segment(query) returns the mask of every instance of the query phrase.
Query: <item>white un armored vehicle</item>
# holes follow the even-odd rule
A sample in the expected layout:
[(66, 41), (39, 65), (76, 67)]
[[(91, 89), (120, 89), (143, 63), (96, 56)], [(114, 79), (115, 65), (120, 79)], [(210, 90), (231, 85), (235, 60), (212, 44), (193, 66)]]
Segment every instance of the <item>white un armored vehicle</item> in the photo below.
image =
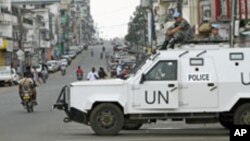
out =
[(73, 121), (85, 124), (90, 125), (96, 134), (101, 135), (111, 135), (118, 134), (121, 129), (138, 129), (145, 123), (155, 122), (158, 120), (164, 120), (168, 119), (177, 120), (184, 120), (188, 123), (211, 123), (219, 121), (224, 127), (228, 128), (235, 124), (243, 124), (250, 125), (250, 48), (231, 48), (206, 45), (207, 46), (197, 45), (194, 47), (185, 47), (178, 49), (163, 51), (159, 51), (141, 64), (132, 74), (127, 80), (114, 79), (91, 81), (78, 81), (64, 87), (54, 108), (65, 110), (68, 117), (64, 119), (66, 121)]

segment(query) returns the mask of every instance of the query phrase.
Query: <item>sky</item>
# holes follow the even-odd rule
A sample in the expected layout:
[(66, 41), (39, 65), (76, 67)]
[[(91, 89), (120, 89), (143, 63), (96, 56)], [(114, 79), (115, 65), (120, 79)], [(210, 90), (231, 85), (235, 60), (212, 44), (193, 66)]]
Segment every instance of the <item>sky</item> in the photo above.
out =
[(97, 26), (100, 34), (100, 37), (107, 39), (113, 38), (116, 37), (124, 37), (127, 33), (128, 26), (127, 25), (131, 16), (132, 16), (135, 9), (140, 3), (140, 0), (90, 0), (90, 4), (91, 14), (94, 20), (95, 25)]

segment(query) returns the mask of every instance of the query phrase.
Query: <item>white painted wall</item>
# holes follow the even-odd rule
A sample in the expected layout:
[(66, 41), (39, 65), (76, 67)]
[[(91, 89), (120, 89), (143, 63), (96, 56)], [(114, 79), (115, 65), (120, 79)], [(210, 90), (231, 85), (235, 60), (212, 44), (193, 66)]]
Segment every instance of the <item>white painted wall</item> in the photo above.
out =
[[(0, 0), (0, 7), (7, 7), (9, 12), (10, 10), (11, 12), (11, 0)], [(1, 14), (1, 9), (0, 12)]]
[[(3, 13), (1, 15), (1, 9), (0, 12), (0, 16), (1, 20), (5, 21), (6, 22), (10, 22), (10, 23), (0, 23), (0, 36), (12, 38), (12, 34), (13, 28), (11, 23), (10, 25), (11, 21), (13, 20), (11, 19), (15, 17), (9, 14)], [(0, 7), (4, 7), (3, 8), (7, 7), (9, 9), (7, 10), (11, 12), (11, 0), (0, 0)]]

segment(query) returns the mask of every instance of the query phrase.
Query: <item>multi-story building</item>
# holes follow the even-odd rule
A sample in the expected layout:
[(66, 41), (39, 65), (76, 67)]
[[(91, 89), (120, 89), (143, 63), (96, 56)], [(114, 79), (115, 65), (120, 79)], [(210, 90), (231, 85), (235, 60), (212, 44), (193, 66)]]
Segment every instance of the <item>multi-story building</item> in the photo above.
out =
[(0, 66), (8, 65), (12, 65), (11, 62), (12, 55), (13, 51), (13, 26), (17, 24), (17, 17), (13, 16), (12, 14), (11, 5), (11, 1), (9, 0), (1, 0), (0, 3)]
[[(152, 8), (151, 6), (154, 16), (154, 21), (158, 44), (161, 44), (164, 39), (164, 34), (166, 30), (174, 21), (171, 15), (177, 10), (182, 13), (182, 15), (193, 27), (196, 33), (198, 34), (198, 27), (202, 22), (207, 21), (211, 23), (215, 23), (220, 24), (221, 29), (220, 31), (222, 36), (227, 40), (229, 33), (229, 25), (231, 10), (231, 0), (141, 0), (142, 4), (146, 4), (151, 2)], [(247, 0), (236, 0), (237, 4), (236, 10), (238, 20), (243, 20), (247, 22), (249, 18), (250, 14), (250, 2)]]
[[(30, 36), (31, 34), (36, 43), (32, 47), (34, 48), (32, 49), (26, 49), (29, 47), (26, 47), (25, 52), (26, 50), (26, 54), (33, 54), (32, 64), (36, 64), (40, 62), (45, 62), (50, 59), (53, 58), (54, 50), (56, 50), (57, 38), (56, 32), (56, 28), (57, 24), (53, 22), (57, 22), (55, 15), (58, 15), (59, 11), (58, 9), (58, 5), (54, 5), (54, 3), (58, 3), (60, 1), (58, 0), (28, 0), (30, 1), (22, 0), (12, 0), (12, 4), (13, 4), (24, 9), (27, 9), (33, 12), (36, 16), (34, 24), (33, 32), (29, 32)], [(53, 11), (54, 13), (50, 12)]]
[(58, 59), (60, 55), (59, 48), (58, 49), (59, 45), (58, 43), (59, 41), (59, 28), (60, 12), (60, 3), (55, 3), (47, 6), (49, 7), (51, 14), (51, 20), (50, 24), (51, 30), (50, 35), (51, 39), (50, 43), (52, 51), (51, 49), (50, 53), (52, 53), (47, 56), (50, 57), (49, 60), (52, 59)]
[(39, 55), (40, 56), (39, 60), (44, 63), (45, 62), (49, 59), (48, 57), (50, 53), (51, 49), (51, 45), (50, 43), (52, 36), (52, 27), (50, 26), (52, 22), (52, 14), (51, 14), (49, 9), (47, 8), (39, 8), (37, 9), (33, 9), (32, 12), (33, 10), (36, 14), (41, 16), (42, 18), (42, 24), (40, 24), (37, 26), (38, 34), (38, 45), (39, 51), (38, 49)]
[(32, 64), (40, 62), (44, 62), (51, 59), (58, 59), (64, 52), (68, 50), (70, 45), (81, 45), (85, 42), (88, 42), (91, 38), (93, 30), (93, 22), (92, 18), (90, 14), (90, 0), (28, 0), (30, 1), (22, 0), (12, 0), (12, 4), (24, 9), (27, 9), (33, 12), (37, 15), (42, 17), (40, 21), (35, 20), (35, 27), (33, 32), (27, 32), (27, 37), (29, 34), (33, 34), (33, 38), (37, 44), (33, 46), (33, 49), (25, 49), (27, 55), (33, 53), (36, 59), (31, 59), (34, 61)]
[(75, 3), (79, 18), (78, 16), (77, 20), (78, 18), (79, 28), (81, 29), (79, 33), (79, 38), (80, 44), (89, 44), (92, 39), (92, 38), (94, 31), (94, 23), (92, 17), (90, 13), (90, 0), (75, 0)]
[(59, 47), (58, 48), (60, 56), (62, 54), (64, 54), (65, 50), (68, 50), (69, 48), (69, 33), (70, 29), (69, 26), (70, 18), (69, 20), (70, 16), (70, 10), (71, 0), (61, 0), (60, 3), (60, 10), (59, 27), (59, 40), (58, 38), (59, 43)]

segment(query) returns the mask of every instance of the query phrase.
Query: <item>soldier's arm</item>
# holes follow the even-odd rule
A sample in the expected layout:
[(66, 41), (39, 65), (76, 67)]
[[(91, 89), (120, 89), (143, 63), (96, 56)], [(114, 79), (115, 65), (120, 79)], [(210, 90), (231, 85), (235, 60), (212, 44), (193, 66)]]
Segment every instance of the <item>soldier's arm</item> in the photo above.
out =
[(167, 35), (172, 35), (176, 33), (177, 31), (181, 30), (182, 27), (181, 26), (177, 26), (177, 27), (167, 32)]

